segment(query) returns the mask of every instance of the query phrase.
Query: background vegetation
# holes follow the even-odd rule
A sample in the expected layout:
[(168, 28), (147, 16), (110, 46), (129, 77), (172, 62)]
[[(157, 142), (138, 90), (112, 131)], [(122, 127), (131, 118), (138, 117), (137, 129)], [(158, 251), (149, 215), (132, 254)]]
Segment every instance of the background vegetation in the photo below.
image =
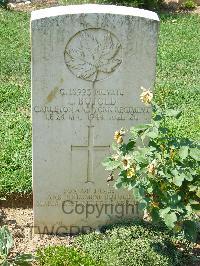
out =
[[(74, 4), (92, 3), (99, 4), (106, 4), (121, 5), (130, 6), (139, 8), (143, 8), (151, 10), (156, 10), (160, 8), (162, 6), (163, 0), (97, 0), (93, 1), (89, 0), (60, 0), (60, 3), (65, 5)], [(191, 1), (193, 0), (189, 0)]]
[(0, 8), (0, 34), (1, 38), (0, 47), (0, 193), (23, 192), (21, 193), (31, 191), (31, 132), (30, 109), (30, 97), (31, 93), (30, 76), (30, 58), (29, 25), (29, 14), (24, 13), (10, 12)]
[[(4, 196), (9, 193), (22, 193), (31, 192), (31, 130), (30, 107), (31, 86), (30, 83), (30, 40), (29, 25), (30, 15), (27, 13), (8, 11), (4, 9), (0, 9), (0, 34), (1, 38), (0, 47), (0, 165), (0, 196)], [(155, 90), (157, 102), (161, 105), (167, 104), (167, 107), (182, 109), (183, 115), (176, 124), (174, 119), (168, 120), (169, 127), (173, 130), (175, 135), (183, 137), (189, 137), (195, 140), (200, 140), (200, 72), (199, 68), (200, 54), (200, 16), (196, 15), (164, 15), (160, 15), (161, 20), (159, 42), (157, 66), (157, 74)]]

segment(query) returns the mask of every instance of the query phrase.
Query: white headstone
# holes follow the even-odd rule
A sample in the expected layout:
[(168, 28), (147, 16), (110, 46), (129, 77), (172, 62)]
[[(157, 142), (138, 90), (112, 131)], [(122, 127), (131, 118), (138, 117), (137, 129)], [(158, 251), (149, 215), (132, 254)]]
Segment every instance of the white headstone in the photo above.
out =
[(155, 75), (158, 24), (159, 20), (156, 14), (152, 12), (128, 7), (93, 5), (80, 5), (78, 6), (55, 7), (32, 12), (31, 22), (32, 40), (32, 111), (33, 133), (33, 176), (34, 218), (35, 232), (42, 233), (74, 232), (83, 231), (87, 226), (93, 228), (112, 222), (120, 217), (135, 216), (139, 215), (136, 206), (134, 210), (129, 205), (134, 204), (131, 193), (113, 188), (106, 183), (106, 178), (108, 174), (104, 169), (101, 162), (109, 152), (113, 138), (114, 132), (122, 127), (128, 128), (133, 125), (148, 121), (152, 112), (140, 102), (141, 86), (148, 88), (153, 86)]

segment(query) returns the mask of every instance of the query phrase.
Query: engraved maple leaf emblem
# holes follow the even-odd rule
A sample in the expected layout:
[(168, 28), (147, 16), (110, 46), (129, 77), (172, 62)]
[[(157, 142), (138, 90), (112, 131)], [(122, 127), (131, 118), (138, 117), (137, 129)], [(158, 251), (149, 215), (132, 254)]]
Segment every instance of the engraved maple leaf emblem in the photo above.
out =
[(70, 71), (76, 76), (82, 79), (93, 82), (104, 79), (108, 76), (118, 68), (122, 61), (121, 56), (121, 52), (122, 48), (120, 43), (114, 35), (106, 30), (98, 29), (88, 29), (80, 32), (74, 36), (66, 46), (64, 55), (66, 64)]

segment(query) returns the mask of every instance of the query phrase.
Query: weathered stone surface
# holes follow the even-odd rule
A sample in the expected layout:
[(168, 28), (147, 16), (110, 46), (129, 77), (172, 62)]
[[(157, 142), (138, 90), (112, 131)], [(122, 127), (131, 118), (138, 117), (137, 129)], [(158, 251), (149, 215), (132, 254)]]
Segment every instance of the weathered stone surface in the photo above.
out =
[[(153, 12), (124, 7), (91, 5), (82, 5), (80, 6), (57, 7), (32, 12), (31, 26), (32, 36), (32, 110), (33, 132), (33, 182), (34, 204), (34, 220), (37, 232), (76, 232), (83, 230), (88, 226), (95, 228), (103, 224), (111, 222), (121, 216), (133, 216), (132, 209), (128, 204), (134, 204), (131, 193), (124, 191), (116, 191), (106, 183), (107, 172), (105, 172), (101, 162), (109, 152), (115, 130), (144, 122), (150, 119), (151, 113), (148, 107), (144, 107), (139, 100), (142, 85), (145, 89), (153, 86), (155, 74), (158, 22), (158, 16)], [(138, 215), (136, 206), (133, 214)]]

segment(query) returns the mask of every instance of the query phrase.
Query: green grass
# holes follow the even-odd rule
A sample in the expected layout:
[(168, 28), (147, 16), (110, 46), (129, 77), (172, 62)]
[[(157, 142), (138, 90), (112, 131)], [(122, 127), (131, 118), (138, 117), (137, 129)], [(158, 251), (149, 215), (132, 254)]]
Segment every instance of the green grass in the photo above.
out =
[(85, 254), (72, 247), (60, 246), (49, 246), (39, 250), (37, 252), (37, 265), (50, 266), (103, 266), (101, 262), (96, 260), (96, 261), (91, 258), (88, 254)]
[[(29, 14), (0, 9), (0, 165), (0, 195), (8, 194), (13, 192), (18, 193), (31, 192), (31, 132), (30, 109), (30, 97), (31, 93), (30, 84), (30, 54), (29, 31)], [(184, 115), (179, 119), (179, 123), (175, 124), (173, 120), (169, 121), (169, 126), (174, 130), (174, 134), (184, 137), (189, 137), (198, 140), (200, 139), (200, 69), (199, 65), (200, 59), (200, 16), (194, 15), (178, 15), (174, 16), (162, 15), (161, 20), (157, 67), (156, 92), (156, 99), (161, 105), (165, 102), (167, 106), (181, 109)]]
[(165, 102), (168, 107), (176, 108), (182, 110), (182, 115), (177, 125), (173, 120), (169, 121), (169, 126), (174, 129), (174, 134), (181, 137), (187, 137), (196, 140), (200, 140), (200, 44), (200, 16), (196, 15), (178, 15), (174, 16), (161, 16), (161, 20), (157, 66), (156, 93), (157, 101), (163, 104)]
[(26, 192), (31, 191), (31, 132), (30, 109), (30, 96), (31, 92), (30, 83), (30, 55), (29, 32), (29, 15), (22, 13), (11, 12), (0, 9), (0, 34), (1, 38), (0, 45), (0, 193), (2, 194), (14, 192)]

